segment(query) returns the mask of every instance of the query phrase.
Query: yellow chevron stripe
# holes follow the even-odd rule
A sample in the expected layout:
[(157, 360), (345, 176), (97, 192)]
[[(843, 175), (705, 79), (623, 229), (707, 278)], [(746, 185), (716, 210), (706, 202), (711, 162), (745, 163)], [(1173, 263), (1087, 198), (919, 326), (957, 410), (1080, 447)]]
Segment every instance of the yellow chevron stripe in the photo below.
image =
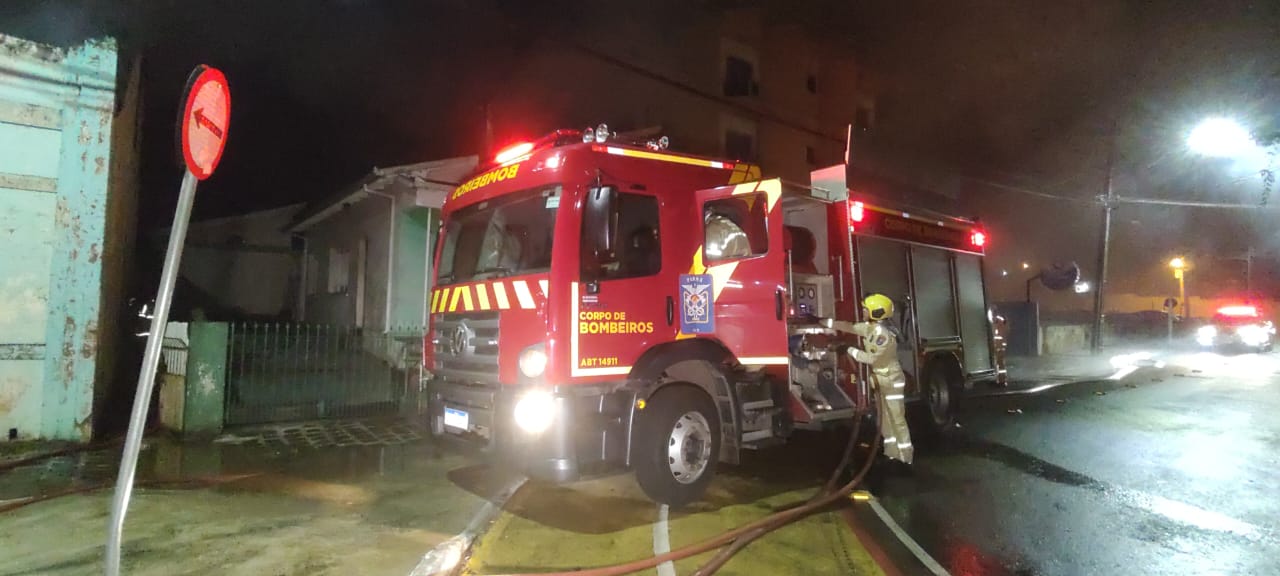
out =
[(452, 297), (449, 304), (448, 308), (448, 312), (454, 312), (456, 311), (460, 296), (462, 291), (462, 287), (454, 287), (452, 291)]
[(475, 284), (476, 293), (480, 310), (486, 311), (491, 309), (490, 302), (488, 296), (488, 292), (484, 284)]
[(447, 287), (442, 290), (439, 305), (436, 311), (437, 313), (444, 312), (447, 306), (449, 296), (451, 292), (451, 287)]
[(464, 311), (473, 311), (474, 308), (471, 296), (471, 286), (464, 286), (460, 288), (462, 292), (462, 302), (463, 300)]
[(544, 297), (549, 297), (549, 280), (545, 279), (540, 279), (538, 282), (542, 293)]
[(437, 308), (440, 294), (440, 290), (438, 289), (432, 291), (432, 297), (429, 309), (431, 313), (435, 313)]

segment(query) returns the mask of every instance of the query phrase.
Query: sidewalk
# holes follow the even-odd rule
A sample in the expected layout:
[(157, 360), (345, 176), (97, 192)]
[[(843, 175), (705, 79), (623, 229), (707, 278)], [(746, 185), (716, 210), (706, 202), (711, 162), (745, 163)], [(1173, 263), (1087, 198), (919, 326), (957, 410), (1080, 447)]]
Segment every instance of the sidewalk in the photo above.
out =
[[(139, 464), (138, 482), (125, 526), (124, 569), (128, 574), (408, 574), (424, 552), (465, 528), (470, 517), (483, 503), (483, 487), (468, 485), (468, 479), (483, 479), (487, 474), (466, 456), (439, 451), (415, 438), (416, 430), (388, 425), (346, 423), (271, 427), (258, 433), (226, 437), (223, 443), (184, 443), (161, 437), (146, 439)], [(21, 505), (0, 515), (0, 574), (101, 575), (103, 543), (120, 448), (114, 446), (47, 459), (0, 474), (0, 506)], [(23, 505), (30, 497), (100, 486), (104, 488)]]

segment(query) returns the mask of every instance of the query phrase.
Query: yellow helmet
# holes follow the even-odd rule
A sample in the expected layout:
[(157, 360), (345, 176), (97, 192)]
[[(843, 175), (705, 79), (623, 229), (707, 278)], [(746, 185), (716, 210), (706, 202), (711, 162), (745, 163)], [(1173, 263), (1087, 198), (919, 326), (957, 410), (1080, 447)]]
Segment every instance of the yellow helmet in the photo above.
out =
[(866, 297), (863, 301), (863, 307), (867, 312), (870, 318), (877, 321), (886, 319), (892, 316), (894, 307), (892, 300), (883, 294), (873, 294)]

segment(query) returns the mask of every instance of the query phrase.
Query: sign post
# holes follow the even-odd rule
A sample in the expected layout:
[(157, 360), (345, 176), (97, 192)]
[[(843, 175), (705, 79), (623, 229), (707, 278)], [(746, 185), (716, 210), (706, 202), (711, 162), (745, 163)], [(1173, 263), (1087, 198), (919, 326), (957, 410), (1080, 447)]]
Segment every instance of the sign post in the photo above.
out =
[(186, 166), (168, 244), (146, 347), (141, 366), (129, 425), (112, 503), (105, 559), (107, 576), (118, 576), (120, 571), (123, 526), (132, 490), (141, 443), (164, 338), (164, 334), (198, 181), (211, 177), (221, 157), (226, 141), (230, 109), (230, 93), (225, 77), (219, 70), (201, 65), (194, 70), (189, 79), (180, 125), (182, 156)]

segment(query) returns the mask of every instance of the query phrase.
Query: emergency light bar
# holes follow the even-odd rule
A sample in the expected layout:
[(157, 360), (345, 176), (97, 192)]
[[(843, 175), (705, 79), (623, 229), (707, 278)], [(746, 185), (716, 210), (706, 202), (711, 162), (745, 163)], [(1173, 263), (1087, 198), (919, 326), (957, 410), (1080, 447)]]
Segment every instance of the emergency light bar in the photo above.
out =
[(508, 147), (502, 150), (495, 155), (495, 162), (499, 164), (505, 164), (528, 154), (535, 148), (533, 142), (521, 142)]
[(1247, 305), (1230, 305), (1218, 308), (1218, 313), (1224, 316), (1241, 317), (1255, 317), (1259, 316), (1258, 310), (1255, 306)]

